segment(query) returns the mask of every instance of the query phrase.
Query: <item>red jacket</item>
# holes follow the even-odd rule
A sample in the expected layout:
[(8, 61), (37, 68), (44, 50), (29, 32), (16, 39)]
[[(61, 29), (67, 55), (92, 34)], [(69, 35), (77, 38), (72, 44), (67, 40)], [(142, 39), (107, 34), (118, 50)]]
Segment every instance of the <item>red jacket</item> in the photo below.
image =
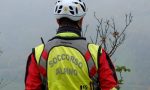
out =
[[(109, 90), (113, 88), (113, 87), (117, 87), (118, 86), (117, 79), (114, 67), (111, 61), (105, 51), (103, 50), (101, 55), (99, 59), (99, 66), (100, 64), (99, 70), (100, 74), (99, 72), (99, 79), (100, 85), (99, 87), (103, 90)], [(26, 69), (25, 82), (25, 90), (42, 90), (42, 84), (39, 68), (36, 62), (35, 58), (34, 53), (31, 53), (28, 58)]]

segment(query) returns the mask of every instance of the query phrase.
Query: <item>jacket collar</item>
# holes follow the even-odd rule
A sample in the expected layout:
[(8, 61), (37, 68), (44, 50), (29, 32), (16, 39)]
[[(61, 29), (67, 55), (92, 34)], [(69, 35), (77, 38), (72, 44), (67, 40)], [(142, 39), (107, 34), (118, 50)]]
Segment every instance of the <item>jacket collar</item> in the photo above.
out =
[(65, 26), (63, 27), (59, 27), (57, 32), (56, 36), (67, 37), (81, 37), (81, 30), (77, 28), (69, 26)]

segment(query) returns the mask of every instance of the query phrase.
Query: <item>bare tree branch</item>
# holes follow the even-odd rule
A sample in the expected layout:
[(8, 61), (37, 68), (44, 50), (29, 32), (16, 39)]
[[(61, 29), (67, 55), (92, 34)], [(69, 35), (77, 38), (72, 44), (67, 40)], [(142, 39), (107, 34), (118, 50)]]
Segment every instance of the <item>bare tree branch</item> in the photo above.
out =
[(81, 36), (85, 37), (86, 34), (88, 29), (89, 25), (87, 24), (84, 31), (81, 32)]
[[(97, 28), (96, 31), (97, 31), (95, 43), (98, 44), (102, 45), (103, 47), (109, 55), (111, 57), (122, 43), (125, 41), (125, 36), (126, 38), (125, 32), (131, 23), (133, 18), (134, 17), (130, 14), (132, 13), (126, 14), (125, 15), (125, 25), (121, 31), (121, 29), (119, 30), (117, 29), (115, 20), (114, 19), (113, 17), (111, 20), (104, 20), (103, 18), (99, 19), (96, 15), (95, 11), (94, 13), (94, 16), (95, 18), (98, 22)], [(99, 40), (100, 38), (100, 42)]]
[(90, 35), (91, 42), (94, 43), (94, 42), (91, 36)]

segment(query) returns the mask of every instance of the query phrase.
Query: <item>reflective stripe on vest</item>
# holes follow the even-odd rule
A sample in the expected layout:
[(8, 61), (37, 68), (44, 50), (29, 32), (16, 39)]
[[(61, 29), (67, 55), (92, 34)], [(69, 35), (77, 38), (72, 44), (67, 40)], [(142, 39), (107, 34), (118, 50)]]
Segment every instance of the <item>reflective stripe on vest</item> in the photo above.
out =
[(40, 75), (42, 80), (43, 88), (46, 88), (41, 90), (47, 90), (46, 85), (47, 87), (47, 77), (46, 64), (47, 60), (46, 62), (48, 55), (49, 54), (45, 51), (44, 46), (45, 48), (44, 44), (42, 44), (36, 47), (35, 48), (35, 56), (36, 60), (39, 65)]
[[(47, 75), (49, 75), (48, 73), (52, 71), (47, 71), (47, 70), (48, 65), (46, 64), (52, 62), (48, 59), (52, 57), (53, 56), (50, 56), (52, 52), (54, 52), (58, 49), (65, 48), (66, 50), (70, 50), (68, 49), (69, 47), (71, 51), (72, 49), (73, 51), (73, 47), (75, 52), (76, 48), (77, 50), (76, 52), (80, 51), (84, 58), (85, 58), (87, 67), (89, 74), (90, 79), (91, 79), (91, 83), (93, 83), (93, 87), (90, 88), (93, 88), (95, 90), (99, 87), (98, 84), (98, 76), (97, 72), (98, 66), (97, 56), (99, 46), (93, 44), (89, 44), (84, 40), (65, 40), (59, 39), (55, 39), (51, 41), (46, 44), (44, 48), (44, 45), (41, 45), (35, 48), (35, 55), (37, 62), (38, 63), (39, 63), (40, 70), (41, 74), (42, 82), (43, 80), (44, 85), (46, 85), (49, 79), (47, 79)], [(80, 89), (81, 90), (85, 90), (86, 86), (83, 85), (83, 87), (81, 84)], [(63, 56), (63, 55), (62, 53), (62, 58), (67, 57), (67, 54)], [(66, 71), (67, 73), (67, 69), (63, 69)], [(48, 83), (48, 87), (50, 85), (52, 85)], [(60, 58), (59, 54), (58, 57), (59, 58)], [(49, 68), (51, 64), (52, 65), (51, 63), (49, 66)], [(58, 71), (60, 71), (59, 69), (61, 68), (59, 68)], [(54, 90), (51, 88), (50, 88), (50, 89)], [(90, 80), (86, 80), (89, 81), (90, 81)], [(63, 90), (62, 88), (61, 90)], [(89, 90), (88, 88), (87, 90)]]

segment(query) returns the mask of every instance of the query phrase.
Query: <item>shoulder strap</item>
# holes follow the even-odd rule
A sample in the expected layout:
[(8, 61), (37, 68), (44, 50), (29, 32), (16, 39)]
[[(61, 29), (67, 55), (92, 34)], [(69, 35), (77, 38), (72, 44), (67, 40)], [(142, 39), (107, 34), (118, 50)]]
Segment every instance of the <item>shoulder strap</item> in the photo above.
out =
[(95, 70), (97, 71), (93, 72), (96, 74), (94, 75), (93, 75), (92, 79), (94, 82), (94, 87), (95, 85), (94, 90), (100, 90), (99, 86), (100, 82), (98, 80), (99, 77), (98, 76), (99, 60), (99, 57), (101, 53), (101, 47), (99, 45), (93, 44), (88, 44), (88, 49), (91, 55), (92, 59), (93, 60), (96, 67)]
[(43, 44), (40, 45), (34, 48), (35, 52), (35, 58), (37, 63), (39, 67), (40, 74), (42, 81), (42, 90), (47, 90), (46, 85), (47, 87), (47, 78), (46, 65), (47, 63), (46, 62), (48, 55), (49, 54), (45, 51), (44, 47), (45, 49), (45, 45)]
[(102, 52), (101, 47), (99, 45), (91, 44), (90, 44), (89, 43), (88, 48), (94, 61), (97, 69), (98, 69), (98, 59), (99, 57)]
[(40, 44), (40, 45), (34, 48), (35, 52), (35, 58), (37, 62), (38, 63), (39, 63), (42, 52), (44, 48), (44, 44)]

